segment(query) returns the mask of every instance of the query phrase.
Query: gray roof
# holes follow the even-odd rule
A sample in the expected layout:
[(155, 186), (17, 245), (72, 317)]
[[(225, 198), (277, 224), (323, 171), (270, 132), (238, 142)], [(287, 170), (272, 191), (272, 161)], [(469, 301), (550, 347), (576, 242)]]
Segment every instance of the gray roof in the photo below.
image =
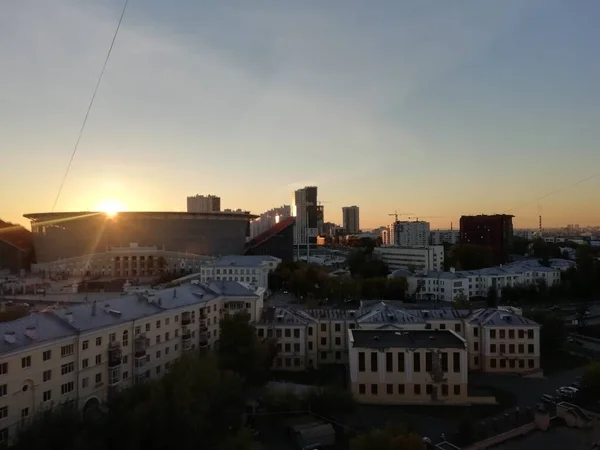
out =
[(265, 262), (276, 262), (280, 260), (272, 256), (264, 255), (229, 255), (218, 259), (219, 260), (212, 261), (207, 264), (209, 266), (219, 267), (220, 266), (259, 266)]
[[(12, 321), (0, 323), (0, 354), (4, 354), (33, 345), (66, 337), (73, 336), (77, 333), (75, 329), (55, 316), (52, 312), (41, 312), (32, 314), (28, 316)], [(35, 327), (35, 339), (30, 339), (25, 333), (27, 327)], [(15, 343), (8, 343), (5, 338), (6, 334), (14, 334)]]
[(412, 272), (406, 269), (404, 269), (400, 268), (393, 271), (388, 275), (388, 278), (405, 277), (409, 277), (413, 276)]
[(353, 341), (353, 348), (360, 348), (384, 349), (389, 348), (454, 348), (461, 349), (465, 348), (465, 341), (449, 330), (405, 330), (401, 331), (389, 330), (355, 330), (351, 330)]
[(212, 281), (208, 286), (210, 290), (217, 294), (226, 296), (231, 297), (253, 297), (257, 295), (254, 292), (243, 284), (239, 282), (230, 280), (218, 280), (216, 281)]
[(504, 326), (508, 325), (519, 326), (530, 326), (539, 327), (539, 324), (525, 317), (507, 311), (494, 309), (481, 309), (474, 312), (468, 319), (468, 323), (477, 324), (483, 326)]
[(283, 325), (305, 325), (309, 323), (314, 323), (315, 321), (314, 317), (302, 310), (296, 309), (272, 307), (269, 307), (264, 309), (261, 317), (257, 324), (270, 324), (276, 322)]

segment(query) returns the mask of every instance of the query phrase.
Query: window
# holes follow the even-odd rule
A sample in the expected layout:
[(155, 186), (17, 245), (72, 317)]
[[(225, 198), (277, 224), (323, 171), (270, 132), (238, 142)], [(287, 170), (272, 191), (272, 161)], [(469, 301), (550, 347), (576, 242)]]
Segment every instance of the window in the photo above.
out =
[(514, 339), (515, 337), (515, 331), (516, 330), (513, 329), (509, 330), (508, 335), (509, 339)]
[(98, 384), (102, 382), (102, 373), (97, 373), (95, 376), (95, 383)]
[(455, 324), (454, 328), (455, 332), (460, 333), (461, 331), (461, 324)]
[(145, 330), (146, 332), (150, 331), (150, 323), (146, 323), (145, 326)]
[(495, 358), (491, 358), (490, 361), (490, 367), (492, 368), (496, 368), (497, 366), (496, 360)]
[(101, 346), (102, 344), (102, 337), (97, 337), (96, 340), (96, 346)]
[(27, 357), (22, 358), (22, 368), (26, 368), (31, 366), (31, 356), (27, 356)]
[(359, 372), (365, 372), (366, 368), (365, 367), (365, 352), (359, 352), (358, 355), (358, 368)]
[(287, 353), (291, 351), (291, 347), (290, 343), (285, 343), (284, 348), (285, 348), (285, 352)]
[(334, 327), (335, 331), (336, 332), (340, 332), (341, 330), (341, 324), (339, 323), (335, 323)]
[(448, 372), (448, 353), (446, 352), (442, 352), (441, 355), (441, 367), (443, 372)]
[(124, 330), (122, 334), (122, 345), (124, 346), (128, 346), (128, 330)]
[(432, 352), (426, 352), (425, 356), (426, 358), (426, 366), (425, 370), (428, 372), (430, 372), (432, 371), (432, 367), (433, 357)]
[(446, 384), (442, 384), (441, 388), (442, 394), (442, 396), (448, 396), (449, 392), (448, 385)]
[(393, 388), (393, 384), (387, 384), (386, 387), (386, 392), (388, 395), (392, 395), (394, 392)]
[(47, 402), (51, 400), (52, 396), (52, 391), (50, 390), (48, 390), (43, 392), (43, 402)]
[(523, 354), (524, 352), (524, 344), (518, 344), (518, 353)]
[(499, 331), (499, 335), (500, 339), (505, 339), (506, 337), (506, 330), (502, 329)]
[(404, 372), (405, 370), (405, 356), (403, 352), (399, 352), (397, 356), (398, 372)]
[(161, 335), (157, 335), (156, 338), (156, 344), (160, 344), (161, 342)]
[(340, 351), (336, 351), (335, 354), (335, 359), (337, 360), (341, 360), (341, 353)]
[(82, 360), (82, 368), (84, 369), (88, 367), (89, 363), (89, 362), (88, 358), (86, 358)]
[(479, 330), (476, 326), (473, 330), (473, 333), (474, 337), (478, 337), (479, 331)]
[(102, 364), (102, 356), (103, 355), (100, 354), (96, 355), (95, 360), (95, 364), (98, 365)]
[(335, 340), (335, 344), (336, 346), (340, 346), (341, 344), (341, 339), (340, 337), (336, 337)]
[(490, 347), (490, 352), (492, 353), (496, 353), (497, 349), (496, 344), (491, 344)]
[(156, 328), (159, 329), (161, 328), (161, 322), (162, 321), (158, 320), (156, 322)]
[(257, 330), (258, 337), (263, 338), (264, 336), (264, 328), (263, 330), (262, 328)]
[(46, 382), (51, 380), (52, 371), (51, 370), (47, 370), (43, 372), (43, 382)]
[(454, 390), (454, 395), (461, 395), (461, 386), (459, 385), (454, 385), (453, 392)]
[(74, 361), (69, 363), (61, 365), (61, 375), (65, 375), (74, 371), (75, 369)]
[(376, 384), (371, 384), (371, 394), (374, 395), (378, 395), (378, 385)]
[(399, 394), (403, 395), (405, 392), (405, 385), (403, 384), (398, 384), (398, 394)]
[(494, 329), (490, 330), (490, 337), (491, 339), (495, 339), (496, 337), (496, 331), (497, 330)]
[(500, 353), (504, 354), (505, 352), (506, 354), (506, 345), (504, 344), (500, 344)]
[(74, 389), (74, 382), (71, 381), (71, 382), (66, 383), (61, 385), (61, 395), (64, 395), (73, 391)]
[(313, 335), (313, 329), (312, 327), (308, 327), (308, 335), (311, 336)]
[(522, 369), (525, 367), (525, 363), (524, 360), (520, 359), (518, 361), (519, 368)]
[(161, 351), (159, 350), (157, 351), (156, 352), (156, 357), (157, 359), (161, 357)]
[(0, 364), (0, 375), (2, 375), (7, 374), (8, 370), (8, 363), (5, 362), (5, 363)]
[(179, 317), (177, 314), (174, 318), (174, 321), (177, 323), (179, 321)]
[(370, 364), (371, 372), (377, 372), (378, 370), (378, 353), (376, 352), (371, 352), (370, 357)]
[(116, 333), (110, 333), (109, 336), (109, 343), (115, 342), (116, 340)]
[(0, 386), (0, 397), (3, 397), (7, 395), (7, 385), (5, 384)]
[(477, 356), (475, 356), (473, 360), (474, 364), (474, 365), (478, 366), (479, 364), (479, 357)]
[(29, 408), (26, 407), (21, 410), (21, 418), (25, 418), (29, 416)]
[(321, 345), (325, 346), (326, 344), (327, 346), (327, 339), (324, 337), (322, 337), (321, 340)]
[(6, 443), (8, 440), (9, 435), (8, 430), (8, 428), (5, 428), (0, 430), (0, 443)]
[(459, 352), (453, 352), (453, 372), (456, 373), (460, 373), (461, 370), (460, 363), (461, 356)]
[(474, 343), (474, 351), (479, 351), (479, 344), (476, 340)]
[(159, 365), (160, 366), (156, 366), (156, 374), (160, 374), (161, 370), (161, 366)]
[[(170, 321), (170, 318), (166, 318), (165, 320), (165, 324), (166, 326), (169, 325)], [(200, 311), (200, 315), (202, 313), (201, 309)]]
[(313, 350), (313, 342), (310, 342), (309, 340), (308, 345), (308, 350), (311, 351)]
[(427, 395), (431, 395), (433, 391), (433, 386), (430, 384), (426, 384), (426, 393)]
[(327, 352), (322, 351), (321, 353), (320, 351), (321, 359), (327, 359)]
[(446, 325), (444, 324), (440, 324), (439, 328), (440, 330), (444, 330), (446, 329)]
[(8, 407), (5, 406), (5, 407), (0, 408), (0, 419), (4, 419), (5, 418), (8, 416)]
[(165, 349), (165, 355), (168, 355), (170, 351), (170, 349), (171, 348), (167, 347)]
[(81, 381), (81, 387), (85, 389), (87, 387), (90, 385), (90, 379), (87, 377), (86, 377), (82, 380)]
[(290, 338), (291, 336), (291, 329), (287, 328), (284, 331), (284, 335), (286, 338)]
[(294, 338), (300, 338), (300, 329), (296, 329), (298, 328), (294, 329)]
[(514, 354), (515, 352), (515, 345), (513, 344), (509, 344), (509, 352), (510, 354)]
[(500, 368), (506, 368), (506, 360), (504, 359), (500, 359)]
[(389, 372), (393, 372), (393, 353), (391, 352), (386, 352), (386, 371)]
[(83, 350), (87, 350), (89, 347), (89, 342), (88, 340), (84, 340), (82, 344), (82, 348)]
[(299, 353), (300, 351), (300, 344), (298, 343), (294, 343), (294, 352)]
[(518, 338), (520, 339), (524, 339), (525, 335), (524, 330), (520, 329), (518, 331)]
[(534, 353), (534, 344), (528, 344), (528, 353)]
[(414, 387), (414, 394), (416, 395), (420, 395), (421, 393), (421, 386), (419, 384), (415, 384)]
[(534, 330), (531, 329), (527, 331), (528, 340), (529, 339), (533, 339), (534, 337)]
[(365, 384), (359, 384), (359, 394), (365, 394), (366, 392), (366, 388)]
[(321, 326), (321, 332), (326, 332), (327, 330), (327, 325), (324, 323), (322, 323)]
[(416, 352), (414, 352), (413, 357), (413, 371), (416, 372), (420, 372), (421, 370), (421, 360), (420, 353)]
[(528, 359), (528, 367), (530, 368), (534, 368), (534, 360), (532, 359)]
[(282, 336), (282, 330), (280, 329), (276, 329), (275, 332), (276, 332), (276, 336), (277, 338), (281, 338)]
[(43, 352), (43, 361), (47, 361), (51, 359), (51, 350), (48, 350)]

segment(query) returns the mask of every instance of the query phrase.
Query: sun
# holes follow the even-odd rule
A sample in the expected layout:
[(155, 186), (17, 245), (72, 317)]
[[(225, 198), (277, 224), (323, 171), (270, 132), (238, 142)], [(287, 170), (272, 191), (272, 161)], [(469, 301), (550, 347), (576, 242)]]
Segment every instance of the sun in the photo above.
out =
[(113, 217), (119, 212), (126, 210), (125, 205), (121, 202), (117, 200), (111, 199), (107, 199), (97, 204), (95, 210), (98, 211), (103, 212), (109, 216)]

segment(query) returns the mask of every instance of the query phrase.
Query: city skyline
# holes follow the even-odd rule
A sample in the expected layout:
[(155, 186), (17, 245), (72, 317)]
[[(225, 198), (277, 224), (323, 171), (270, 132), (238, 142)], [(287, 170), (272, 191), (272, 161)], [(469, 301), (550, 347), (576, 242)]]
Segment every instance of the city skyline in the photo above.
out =
[[(394, 210), (428, 218), (432, 229), (457, 227), (460, 215), (513, 213), (515, 228), (536, 228), (540, 213), (546, 226), (600, 225), (600, 179), (594, 171), (600, 162), (599, 93), (600, 61), (594, 56), (600, 33), (593, 20), (600, 11), (600, 5), (553, 0), (490, 2), (380, 2), (376, 9), (357, 2), (305, 2), (295, 5), (265, 0), (201, 5), (185, 0), (175, 6), (156, 1), (130, 4), (56, 211), (106, 209), (186, 211), (186, 196), (211, 191), (222, 198), (224, 208), (249, 210), (257, 214), (290, 202), (295, 188), (317, 185), (327, 221), (342, 224), (342, 205), (359, 205), (361, 225), (366, 230), (391, 223)], [(1, 136), (6, 164), (0, 165), (0, 175), (5, 184), (0, 219), (28, 225), (22, 214), (51, 210), (122, 6), (113, 0), (101, 4), (77, 0), (27, 1), (0, 5), (0, 48), (7, 70), (0, 71), (0, 83), (6, 88), (0, 106)]]

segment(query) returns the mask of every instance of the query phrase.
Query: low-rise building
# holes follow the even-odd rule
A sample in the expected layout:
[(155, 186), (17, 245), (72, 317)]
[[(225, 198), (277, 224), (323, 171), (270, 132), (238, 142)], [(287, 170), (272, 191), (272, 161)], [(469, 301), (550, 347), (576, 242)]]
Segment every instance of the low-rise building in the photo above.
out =
[(458, 243), (460, 238), (460, 231), (451, 229), (449, 230), (434, 230), (430, 231), (429, 236), (429, 245), (442, 245), (446, 244), (453, 245)]
[(442, 271), (444, 268), (444, 247), (440, 245), (433, 245), (435, 246), (415, 247), (383, 246), (374, 248), (375, 254), (388, 266), (390, 270), (403, 269), (413, 269), (431, 271), (429, 270)]
[(16, 428), (39, 412), (58, 404), (71, 402), (83, 408), (102, 403), (110, 393), (144, 380), (161, 377), (185, 351), (213, 348), (219, 337), (219, 320), (225, 316), (243, 311), (248, 313), (253, 321), (260, 317), (263, 299), (237, 282), (220, 281), (204, 285), (195, 283), (145, 294), (127, 295), (101, 302), (93, 302), (65, 308), (36, 313), (15, 321), (0, 323), (0, 440), (7, 441), (14, 435)]
[(274, 363), (274, 370), (300, 371), (326, 364), (348, 364), (348, 338), (353, 330), (377, 331), (384, 329), (392, 329), (398, 331), (413, 331), (426, 330), (430, 332), (450, 330), (466, 342), (465, 351), (469, 370), (477, 371), (507, 373), (540, 373), (539, 324), (507, 310), (491, 309), (482, 309), (474, 311), (443, 308), (429, 310), (407, 309), (384, 302), (362, 306), (359, 310), (321, 309), (305, 309), (290, 307), (274, 307), (266, 308), (256, 326), (259, 338), (276, 338), (279, 352)]
[(352, 394), (358, 403), (379, 404), (417, 404), (439, 402), (451, 404), (464, 403), (468, 402), (468, 370), (466, 341), (452, 330), (400, 330), (394, 329), (364, 330), (356, 329), (349, 332), (349, 370)]

